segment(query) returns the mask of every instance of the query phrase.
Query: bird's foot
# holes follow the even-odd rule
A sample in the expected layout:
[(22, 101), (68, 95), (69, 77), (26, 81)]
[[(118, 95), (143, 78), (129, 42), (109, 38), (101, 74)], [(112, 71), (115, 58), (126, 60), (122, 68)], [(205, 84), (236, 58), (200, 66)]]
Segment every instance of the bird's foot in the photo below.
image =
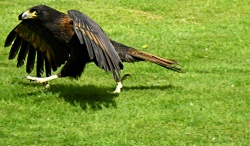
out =
[(116, 88), (114, 92), (113, 90), (113, 93), (118, 94), (121, 92), (122, 84), (122, 82), (117, 82)]
[(52, 76), (53, 77), (48, 77), (42, 78), (38, 77), (24, 76), (23, 79), (26, 79), (30, 81), (30, 82), (39, 83), (43, 83), (41, 84), (45, 85), (45, 89), (44, 92), (48, 92), (50, 89), (50, 83), (49, 85), (48, 81), (56, 78)]
[(37, 77), (25, 76), (22, 78), (29, 80), (30, 82), (41, 83), (45, 85), (45, 92), (48, 92), (50, 89), (50, 83), (49, 85), (48, 81), (58, 78), (58, 76), (57, 75), (53, 75), (53, 76), (43, 78)]
[(57, 75), (53, 75), (53, 76), (43, 78), (37, 77), (25, 76), (22, 78), (26, 78), (26, 79), (31, 81), (29, 82), (41, 83), (45, 83), (51, 80), (58, 78), (58, 76)]
[(29, 76), (24, 76), (23, 79), (26, 79), (30, 81), (31, 82), (40, 83), (44, 83), (44, 85), (47, 81), (46, 78), (33, 77)]
[(45, 91), (45, 93), (49, 91), (50, 89), (50, 84), (47, 82), (44, 83), (45, 87), (44, 93)]
[(121, 79), (121, 81), (118, 81), (116, 87), (115, 91), (113, 91), (113, 93), (118, 94), (121, 92), (122, 86), (123, 88), (122, 82), (128, 78), (126, 77), (130, 77), (132, 75), (128, 74), (125, 74)]

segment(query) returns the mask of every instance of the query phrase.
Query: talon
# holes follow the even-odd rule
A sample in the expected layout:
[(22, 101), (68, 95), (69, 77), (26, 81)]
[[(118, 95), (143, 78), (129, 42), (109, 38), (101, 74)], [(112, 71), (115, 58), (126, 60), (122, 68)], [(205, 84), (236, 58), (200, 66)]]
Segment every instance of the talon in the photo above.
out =
[(26, 79), (30, 81), (30, 83), (37, 83), (37, 80)]
[(26, 76), (24, 76), (23, 79), (26, 79), (33, 83), (37, 83), (38, 81), (36, 77)]
[(47, 81), (45, 84), (45, 93), (49, 91), (50, 89), (50, 85)]
[(121, 92), (112, 91), (114, 92), (110, 92), (113, 94), (119, 94)]

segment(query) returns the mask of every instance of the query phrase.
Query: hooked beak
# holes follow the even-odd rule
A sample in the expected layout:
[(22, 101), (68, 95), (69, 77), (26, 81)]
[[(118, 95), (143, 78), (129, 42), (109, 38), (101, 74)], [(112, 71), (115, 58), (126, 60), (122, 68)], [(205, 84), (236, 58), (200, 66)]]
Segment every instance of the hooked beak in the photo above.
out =
[(34, 12), (30, 12), (30, 10), (27, 10), (27, 11), (23, 13), (18, 16), (18, 19), (21, 20), (30, 19), (38, 17), (37, 16), (35, 10)]

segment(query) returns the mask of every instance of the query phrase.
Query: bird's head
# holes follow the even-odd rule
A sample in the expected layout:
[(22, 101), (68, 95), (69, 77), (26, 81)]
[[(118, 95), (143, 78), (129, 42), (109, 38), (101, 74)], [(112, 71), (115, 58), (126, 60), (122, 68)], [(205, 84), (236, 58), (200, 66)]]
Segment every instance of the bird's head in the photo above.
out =
[(18, 16), (18, 19), (21, 20), (26, 20), (31, 19), (43, 21), (49, 20), (53, 15), (57, 15), (57, 13), (61, 13), (60, 12), (56, 10), (45, 5), (36, 5), (38, 6), (34, 6), (29, 9)]

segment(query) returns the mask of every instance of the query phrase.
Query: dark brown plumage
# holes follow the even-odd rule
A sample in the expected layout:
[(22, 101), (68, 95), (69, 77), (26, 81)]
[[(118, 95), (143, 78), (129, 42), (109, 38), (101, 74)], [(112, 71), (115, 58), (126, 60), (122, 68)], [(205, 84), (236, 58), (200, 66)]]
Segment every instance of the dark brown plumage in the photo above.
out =
[(178, 72), (183, 72), (183, 69), (182, 71), (179, 67), (175, 66), (178, 65), (177, 61), (173, 60), (167, 59), (162, 58), (155, 55), (144, 52), (131, 47), (129, 47), (113, 40), (110, 40), (116, 51), (123, 62), (127, 62), (132, 63), (140, 61), (148, 61), (154, 63), (167, 69), (172, 70)]
[(76, 78), (80, 76), (86, 63), (93, 61), (101, 68), (107, 72), (111, 71), (113, 74), (115, 79), (119, 78), (119, 72), (123, 67), (122, 63), (105, 33), (102, 30), (96, 23), (84, 14), (75, 10), (69, 10), (67, 15), (49, 7), (44, 5), (38, 5), (19, 15), (19, 20), (22, 20), (10, 33), (7, 38), (5, 43), (5, 47), (9, 47), (14, 40), (14, 42), (10, 51), (9, 59), (14, 59), (19, 52), (17, 66), (19, 67), (23, 65), (26, 56), (28, 55), (26, 70), (28, 74), (33, 70), (36, 54), (37, 56), (37, 62), (38, 76), (40, 76), (43, 71), (43, 62), (49, 70), (48, 66), (55, 71), (63, 64), (67, 61), (61, 71), (60, 76), (64, 77), (68, 76)]
[[(116, 91), (119, 92), (122, 86), (121, 82), (120, 71), (123, 67), (122, 61), (127, 62), (144, 61), (146, 60), (157, 64), (161, 66), (174, 71), (181, 72), (181, 69), (175, 66), (176, 61), (164, 59), (135, 49), (124, 45), (109, 39), (100, 26), (87, 16), (79, 11), (73, 10), (69, 10), (67, 15), (47, 6), (43, 5), (39, 5), (31, 8), (18, 16), (19, 20), (22, 20), (9, 34), (6, 39), (5, 47), (12, 45), (10, 50), (9, 59), (14, 59), (18, 54), (17, 61), (17, 67), (20, 67), (24, 65), (26, 58), (26, 71), (29, 75), (32, 71), (35, 65), (36, 68), (37, 77), (33, 77), (27, 76), (27, 79), (43, 83), (56, 78), (65, 77), (71, 77), (76, 78), (80, 77), (87, 63), (94, 62), (99, 68), (103, 69), (107, 72), (112, 72), (114, 78), (118, 83)], [(51, 69), (55, 71), (62, 65), (64, 65), (61, 70), (57, 75), (51, 76)], [(44, 71), (44, 66), (47, 78), (40, 78)]]

